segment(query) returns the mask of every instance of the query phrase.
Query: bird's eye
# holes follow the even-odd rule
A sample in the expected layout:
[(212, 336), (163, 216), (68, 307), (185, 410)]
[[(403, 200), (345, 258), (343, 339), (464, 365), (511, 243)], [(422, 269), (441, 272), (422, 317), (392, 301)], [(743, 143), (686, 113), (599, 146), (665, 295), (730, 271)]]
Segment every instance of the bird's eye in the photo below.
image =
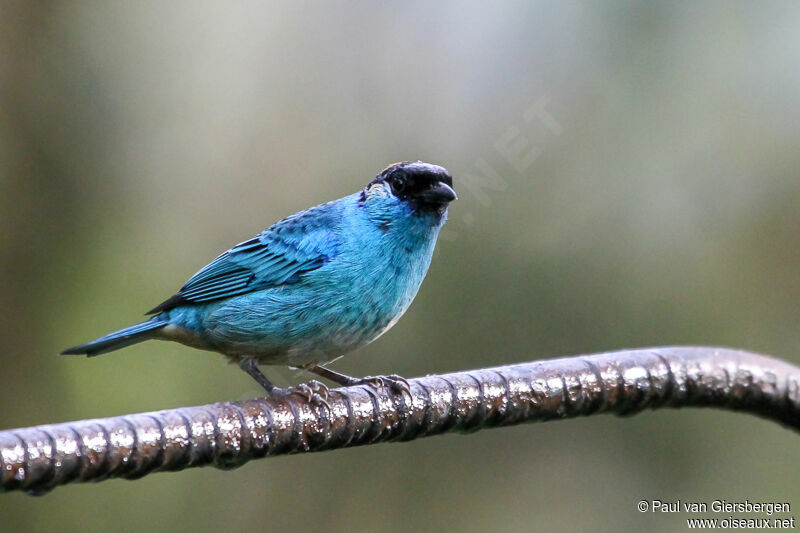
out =
[(398, 193), (402, 193), (405, 189), (407, 185), (407, 180), (403, 177), (398, 177), (393, 181), (393, 186), (394, 190)]

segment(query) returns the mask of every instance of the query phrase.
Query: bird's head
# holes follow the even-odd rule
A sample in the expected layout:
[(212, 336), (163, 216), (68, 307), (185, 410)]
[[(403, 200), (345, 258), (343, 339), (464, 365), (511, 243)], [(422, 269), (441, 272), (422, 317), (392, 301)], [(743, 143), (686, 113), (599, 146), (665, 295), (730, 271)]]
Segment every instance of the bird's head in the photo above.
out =
[(387, 216), (414, 216), (429, 219), (435, 223), (441, 221), (446, 213), (449, 203), (457, 199), (451, 175), (444, 167), (417, 161), (395, 163), (386, 168), (372, 181), (367, 185), (362, 194), (361, 199), (365, 206), (377, 215)]

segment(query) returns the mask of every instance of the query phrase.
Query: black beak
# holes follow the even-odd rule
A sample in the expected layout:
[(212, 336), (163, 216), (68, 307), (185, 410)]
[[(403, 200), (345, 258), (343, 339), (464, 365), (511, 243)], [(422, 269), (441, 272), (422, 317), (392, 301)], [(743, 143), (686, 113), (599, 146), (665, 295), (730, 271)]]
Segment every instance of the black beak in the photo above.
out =
[(444, 205), (449, 203), (457, 199), (457, 195), (451, 186), (443, 182), (438, 182), (430, 188), (420, 192), (418, 196), (424, 203)]

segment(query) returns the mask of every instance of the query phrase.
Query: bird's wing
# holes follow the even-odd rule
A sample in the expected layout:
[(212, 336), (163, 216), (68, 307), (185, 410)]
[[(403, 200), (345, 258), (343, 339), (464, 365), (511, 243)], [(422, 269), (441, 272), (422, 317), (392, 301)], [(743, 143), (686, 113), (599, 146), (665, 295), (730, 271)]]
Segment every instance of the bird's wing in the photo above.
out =
[(333, 228), (335, 217), (331, 213), (319, 212), (313, 214), (311, 210), (290, 217), (274, 225), (252, 239), (241, 243), (222, 254), (198, 272), (173, 296), (153, 309), (148, 314), (160, 313), (180, 305), (209, 302), (260, 290), (298, 282), (304, 274), (319, 268), (336, 255), (337, 241)]

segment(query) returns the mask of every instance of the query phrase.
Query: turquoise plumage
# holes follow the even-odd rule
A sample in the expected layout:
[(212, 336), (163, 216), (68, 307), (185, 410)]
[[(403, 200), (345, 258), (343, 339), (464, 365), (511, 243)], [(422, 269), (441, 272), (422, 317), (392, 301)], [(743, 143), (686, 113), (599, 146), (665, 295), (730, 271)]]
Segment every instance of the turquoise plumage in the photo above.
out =
[[(237, 362), (272, 394), (312, 390), (305, 386), (292, 391), (275, 388), (257, 368), (257, 364), (286, 365), (303, 368), (340, 383), (365, 382), (336, 373), (321, 365), (375, 340), (396, 323), (412, 302), (428, 270), (440, 228), (446, 221), (448, 204), (456, 198), (451, 177), (444, 168), (418, 161), (399, 163), (385, 169), (361, 191), (290, 216), (251, 239), (232, 247), (195, 274), (176, 294), (150, 311), (155, 316), (147, 321), (62, 352), (66, 354), (97, 355), (148, 339), (174, 340), (198, 348), (217, 351)], [(368, 382), (402, 387), (402, 378), (367, 378)], [(312, 392), (326, 389), (315, 381)]]

